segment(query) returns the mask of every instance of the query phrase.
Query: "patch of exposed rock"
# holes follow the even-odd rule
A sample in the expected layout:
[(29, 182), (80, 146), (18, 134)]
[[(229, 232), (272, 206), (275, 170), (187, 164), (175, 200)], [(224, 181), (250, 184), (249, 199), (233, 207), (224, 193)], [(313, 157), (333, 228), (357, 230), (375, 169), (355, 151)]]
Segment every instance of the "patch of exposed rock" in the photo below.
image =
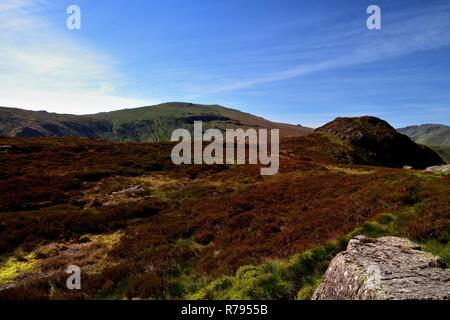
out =
[(430, 172), (446, 172), (450, 171), (450, 164), (446, 164), (448, 165), (442, 165), (429, 167), (425, 169), (425, 171)]
[(450, 299), (450, 271), (447, 267), (444, 260), (430, 253), (421, 251), (419, 246), (407, 239), (395, 237), (386, 237), (375, 239), (362, 236), (357, 236), (349, 242), (347, 250), (337, 255), (332, 261), (320, 285), (313, 294), (312, 300), (367, 300), (402, 299)]

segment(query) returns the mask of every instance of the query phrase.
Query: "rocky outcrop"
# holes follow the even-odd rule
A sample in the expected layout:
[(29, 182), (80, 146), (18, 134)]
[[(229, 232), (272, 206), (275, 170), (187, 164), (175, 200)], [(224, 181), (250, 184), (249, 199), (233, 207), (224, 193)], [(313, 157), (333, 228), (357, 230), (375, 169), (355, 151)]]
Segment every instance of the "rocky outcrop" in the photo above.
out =
[(450, 271), (447, 267), (444, 260), (427, 252), (423, 252), (418, 245), (406, 239), (395, 237), (386, 237), (374, 239), (363, 236), (357, 236), (350, 241), (346, 251), (339, 254), (333, 259), (320, 285), (314, 293), (312, 299), (317, 300), (374, 300), (397, 299), (450, 299)]
[(352, 162), (360, 164), (379, 165), (400, 168), (406, 165), (418, 169), (423, 169), (430, 166), (443, 164), (445, 163), (438, 154), (426, 146), (418, 145), (408, 137), (399, 133), (385, 121), (376, 117), (364, 116), (365, 117), (343, 118), (338, 118), (317, 129), (316, 132), (327, 134), (339, 139), (349, 145), (353, 148)]

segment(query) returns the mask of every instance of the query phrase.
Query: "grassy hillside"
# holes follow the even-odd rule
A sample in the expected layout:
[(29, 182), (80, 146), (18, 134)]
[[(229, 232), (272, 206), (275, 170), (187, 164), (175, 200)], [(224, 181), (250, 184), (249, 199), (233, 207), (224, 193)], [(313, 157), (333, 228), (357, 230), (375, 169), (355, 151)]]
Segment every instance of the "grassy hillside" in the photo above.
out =
[[(449, 215), (450, 175), (446, 174), (354, 164), (354, 145), (333, 135), (319, 131), (311, 135), (281, 140), (280, 171), (276, 176), (261, 177), (258, 166), (242, 165), (200, 165), (174, 166), (169, 158), (173, 143), (130, 143), (122, 144), (78, 138), (0, 138), (0, 298), (120, 299), (125, 298), (166, 299), (296, 299), (307, 299), (318, 284), (332, 257), (344, 248), (352, 234), (395, 235), (410, 238), (450, 262), (450, 234)], [(68, 262), (82, 268), (82, 290), (70, 291), (65, 288), (66, 275), (64, 270)]]
[(448, 163), (450, 163), (450, 145), (428, 145), (428, 147), (429, 147), (441, 156), (442, 159)]
[(19, 137), (64, 136), (75, 136), (88, 137), (119, 142), (141, 141), (139, 142), (164, 141), (169, 140), (173, 130), (180, 128), (192, 129), (194, 120), (203, 120), (205, 128), (217, 128), (221, 129), (238, 127), (245, 128), (278, 128), (282, 137), (299, 136), (311, 133), (313, 129), (292, 125), (275, 123), (256, 116), (216, 105), (207, 106), (184, 103), (167, 103), (160, 105), (81, 116), (50, 113), (43, 111), (37, 112), (18, 109), (0, 107), (0, 136)]
[(178, 103), (166, 103), (154, 106), (122, 110), (111, 112), (98, 114), (88, 116), (97, 119), (110, 121), (113, 126), (113, 130), (117, 141), (165, 141), (170, 140), (170, 136), (173, 130), (180, 128), (185, 128), (192, 131), (194, 121), (204, 121), (204, 128), (216, 128), (220, 129), (231, 128), (278, 128), (281, 132), (281, 136), (285, 137), (294, 136), (301, 136), (312, 132), (312, 129), (298, 126), (271, 122), (265, 119), (246, 113), (216, 105), (199, 105), (188, 103)]
[(448, 163), (450, 163), (450, 127), (448, 126), (436, 124), (425, 124), (423, 125), (413, 126), (397, 129), (399, 132), (408, 136), (416, 142), (422, 144), (427, 145), (435, 151)]
[(436, 124), (425, 124), (423, 125), (413, 126), (397, 129), (399, 132), (409, 136), (415, 141), (422, 144), (429, 145), (446, 145), (450, 146), (450, 127), (448, 126)]
[(95, 119), (73, 115), (50, 113), (43, 111), (31, 111), (13, 108), (0, 107), (0, 136), (21, 137), (59, 136), (80, 136), (97, 138), (98, 137), (103, 137), (107, 139), (113, 139), (111, 124), (107, 121), (99, 119)]

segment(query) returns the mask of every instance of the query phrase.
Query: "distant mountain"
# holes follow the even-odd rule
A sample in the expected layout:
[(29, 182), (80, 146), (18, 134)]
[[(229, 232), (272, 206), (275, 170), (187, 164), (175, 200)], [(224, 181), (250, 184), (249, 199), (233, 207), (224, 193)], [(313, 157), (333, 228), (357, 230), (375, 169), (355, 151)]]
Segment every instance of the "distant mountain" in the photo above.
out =
[(448, 163), (450, 163), (450, 127), (445, 125), (433, 124), (426, 124), (422, 125), (409, 126), (404, 128), (397, 129), (397, 131), (408, 136), (416, 142), (422, 144), (426, 145), (434, 150)]
[(401, 133), (407, 135), (415, 141), (422, 144), (429, 145), (450, 145), (450, 127), (445, 125), (435, 124), (424, 124), (420, 125), (409, 126), (404, 128), (396, 129)]
[(29, 111), (20, 109), (0, 107), (0, 135), (11, 137), (29, 137), (52, 136), (74, 136), (97, 137), (107, 137), (112, 138), (112, 126), (108, 121), (86, 117), (73, 115), (50, 113), (43, 111)]
[(232, 128), (278, 128), (282, 137), (302, 136), (311, 133), (313, 129), (297, 125), (277, 123), (246, 113), (216, 105), (203, 105), (175, 102), (145, 107), (108, 112), (82, 116), (74, 115), (50, 113), (43, 111), (29, 111), (20, 109), (0, 107), (0, 136), (16, 137), (65, 136), (82, 136), (120, 142), (135, 141), (169, 141), (173, 130), (179, 128), (185, 128), (192, 131), (194, 121), (203, 121), (205, 129), (214, 127), (219, 129)]
[(317, 129), (315, 133), (324, 134), (330, 136), (341, 141), (351, 148), (347, 158), (356, 163), (360, 163), (380, 165), (391, 167), (402, 167), (406, 165), (421, 169), (426, 167), (444, 163), (438, 154), (426, 146), (417, 144), (405, 135), (399, 133), (385, 121), (375, 117), (367, 116), (363, 117), (345, 118), (337, 118), (333, 121)]

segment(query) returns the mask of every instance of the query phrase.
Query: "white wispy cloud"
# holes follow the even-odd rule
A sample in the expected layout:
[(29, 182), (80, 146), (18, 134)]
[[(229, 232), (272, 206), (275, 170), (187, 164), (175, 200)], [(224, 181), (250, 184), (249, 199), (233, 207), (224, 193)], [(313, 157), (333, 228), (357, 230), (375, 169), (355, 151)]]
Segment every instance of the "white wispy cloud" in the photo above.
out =
[[(355, 66), (403, 56), (423, 51), (449, 46), (450, 40), (448, 33), (450, 29), (450, 4), (445, 3), (437, 5), (433, 5), (423, 10), (409, 10), (404, 8), (398, 12), (390, 14), (385, 20), (383, 15), (383, 27), (381, 31), (370, 31), (362, 28), (355, 33), (355, 23), (346, 21), (343, 25), (333, 26), (331, 30), (326, 29), (317, 43), (304, 44), (302, 48), (294, 53), (298, 59), (310, 60), (309, 61), (283, 70), (237, 80), (217, 81), (218, 85), (202, 85), (195, 87), (193, 96), (213, 94), (241, 90), (263, 84), (277, 82), (299, 77), (316, 72)], [(288, 58), (292, 59), (293, 55), (291, 51)]]
[(45, 0), (9, 0), (0, 2), (0, 105), (35, 110), (45, 109), (49, 111), (81, 114), (90, 113), (126, 107), (135, 107), (158, 102), (157, 100), (144, 100), (125, 97), (118, 92), (118, 88), (130, 80), (116, 68), (116, 61), (109, 55), (101, 52), (92, 45), (81, 40), (75, 40), (69, 32), (83, 32), (66, 30), (63, 20), (59, 26), (52, 25), (46, 14), (46, 9), (52, 8), (52, 3)]

